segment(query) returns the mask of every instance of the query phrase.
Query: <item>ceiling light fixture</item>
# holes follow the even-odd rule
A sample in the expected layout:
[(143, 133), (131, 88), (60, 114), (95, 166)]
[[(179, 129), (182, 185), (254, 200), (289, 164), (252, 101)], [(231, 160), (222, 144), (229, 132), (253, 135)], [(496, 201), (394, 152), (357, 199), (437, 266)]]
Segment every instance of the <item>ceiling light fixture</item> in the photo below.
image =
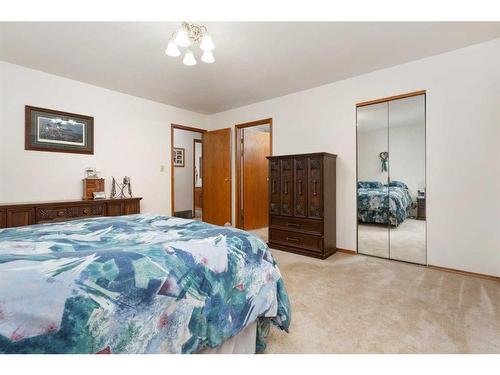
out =
[(206, 63), (211, 63), (216, 62), (212, 51), (216, 48), (211, 37), (208, 33), (206, 26), (198, 24), (183, 22), (179, 30), (172, 34), (165, 52), (169, 56), (175, 57), (180, 56), (181, 52), (178, 47), (186, 48), (191, 46), (191, 49), (186, 50), (183, 60), (182, 60), (185, 65), (190, 66), (196, 65), (197, 62), (192, 49), (195, 44), (199, 44), (199, 47), (203, 52), (201, 60)]

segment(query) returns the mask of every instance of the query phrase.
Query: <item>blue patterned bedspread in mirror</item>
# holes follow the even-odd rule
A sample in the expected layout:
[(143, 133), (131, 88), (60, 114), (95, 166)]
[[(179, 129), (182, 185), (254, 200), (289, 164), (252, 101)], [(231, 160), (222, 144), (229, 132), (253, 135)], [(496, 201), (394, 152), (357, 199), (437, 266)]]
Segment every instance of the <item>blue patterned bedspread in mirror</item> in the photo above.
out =
[(291, 317), (290, 306), (284, 283), (277, 265), (265, 243), (249, 233), (230, 227), (220, 227), (197, 221), (153, 215), (130, 215), (45, 224), (0, 230), (0, 353), (194, 353), (205, 347), (216, 347), (257, 320), (257, 350), (265, 348), (265, 338), (271, 322), (288, 332)]
[(367, 187), (358, 188), (357, 196), (358, 208), (358, 221), (366, 223), (376, 223), (385, 224), (389, 223), (394, 226), (398, 226), (407, 218), (411, 215), (412, 200), (407, 188), (396, 186), (381, 186), (372, 188)]

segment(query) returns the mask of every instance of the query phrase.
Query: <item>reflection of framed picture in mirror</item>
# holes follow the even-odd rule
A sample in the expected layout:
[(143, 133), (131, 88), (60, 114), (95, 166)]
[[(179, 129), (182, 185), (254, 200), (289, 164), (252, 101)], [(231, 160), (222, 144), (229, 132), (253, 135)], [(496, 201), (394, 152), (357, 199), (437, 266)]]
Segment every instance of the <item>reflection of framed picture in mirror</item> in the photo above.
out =
[(47, 109), (28, 106), (25, 106), (25, 150), (60, 152), (87, 154), (93, 154), (93, 117)]
[(176, 167), (185, 167), (185, 161), (184, 163), (185, 155), (185, 149), (183, 148), (178, 148), (174, 147), (173, 150), (173, 156), (172, 154), (173, 162), (173, 166)]

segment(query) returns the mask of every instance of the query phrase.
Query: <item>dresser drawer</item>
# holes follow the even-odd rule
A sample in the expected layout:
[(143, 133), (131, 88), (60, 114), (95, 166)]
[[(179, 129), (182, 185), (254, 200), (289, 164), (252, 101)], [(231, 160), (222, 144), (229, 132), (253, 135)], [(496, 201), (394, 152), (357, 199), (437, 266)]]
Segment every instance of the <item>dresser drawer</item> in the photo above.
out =
[(88, 217), (105, 216), (106, 214), (105, 203), (100, 204), (85, 205), (69, 206), (40, 207), (36, 209), (36, 219), (37, 223), (42, 223), (68, 220)]
[(288, 231), (297, 231), (314, 234), (321, 235), (323, 234), (323, 221), (317, 220), (306, 219), (296, 218), (291, 218), (276, 216), (270, 216), (270, 227), (280, 229), (284, 229)]
[(323, 238), (321, 237), (307, 234), (289, 231), (274, 229), (269, 229), (269, 242), (308, 250), (319, 253), (323, 253)]

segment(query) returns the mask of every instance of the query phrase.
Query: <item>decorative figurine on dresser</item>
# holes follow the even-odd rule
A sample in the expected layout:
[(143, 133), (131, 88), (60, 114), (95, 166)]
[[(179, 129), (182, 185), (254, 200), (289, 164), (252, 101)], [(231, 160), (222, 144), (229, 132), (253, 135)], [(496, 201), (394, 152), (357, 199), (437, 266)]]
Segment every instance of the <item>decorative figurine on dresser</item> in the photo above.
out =
[(269, 165), (269, 247), (318, 258), (324, 259), (336, 252), (336, 155), (322, 152), (317, 153), (277, 156), (269, 156)]
[[(127, 196), (132, 199), (133, 195), (132, 194), (131, 181), (130, 177), (126, 176), (123, 179), (122, 184), (117, 183), (114, 177), (112, 177), (111, 198), (126, 198)], [(119, 196), (117, 193), (117, 187), (120, 191)]]

